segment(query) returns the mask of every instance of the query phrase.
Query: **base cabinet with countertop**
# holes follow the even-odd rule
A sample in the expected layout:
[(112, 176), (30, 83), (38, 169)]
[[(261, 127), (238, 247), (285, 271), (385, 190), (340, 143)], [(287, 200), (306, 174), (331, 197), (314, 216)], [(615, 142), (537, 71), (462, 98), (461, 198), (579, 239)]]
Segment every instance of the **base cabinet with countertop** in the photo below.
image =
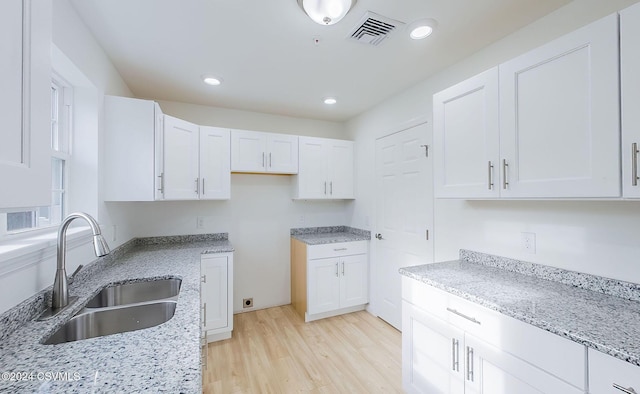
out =
[(635, 394), (640, 393), (640, 367), (613, 357), (593, 349), (588, 349), (589, 388), (589, 393), (594, 394), (607, 394), (611, 393), (630, 394)]
[(203, 254), (201, 258), (201, 299), (203, 330), (207, 343), (220, 340), (231, 338), (233, 327), (233, 253), (214, 253), (210, 254)]
[(291, 297), (294, 308), (307, 322), (346, 313), (363, 310), (369, 301), (369, 282), (368, 241), (362, 239), (353, 241), (328, 243), (324, 244), (307, 244), (303, 240), (291, 238)]

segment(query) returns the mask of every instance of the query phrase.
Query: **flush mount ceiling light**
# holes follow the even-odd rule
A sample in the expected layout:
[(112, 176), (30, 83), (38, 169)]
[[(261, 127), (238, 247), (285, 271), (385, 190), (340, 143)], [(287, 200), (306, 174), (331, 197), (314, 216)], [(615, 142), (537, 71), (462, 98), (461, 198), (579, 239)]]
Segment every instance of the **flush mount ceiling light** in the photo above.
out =
[(433, 31), (437, 26), (437, 22), (433, 19), (422, 19), (414, 22), (408, 25), (408, 29), (410, 37), (416, 40), (425, 38), (431, 35)]
[(337, 23), (346, 15), (356, 2), (358, 0), (297, 0), (298, 4), (313, 21), (322, 25), (331, 25)]
[(202, 78), (203, 82), (209, 85), (213, 86), (217, 86), (221, 84), (222, 83), (222, 79), (218, 77), (208, 74), (204, 75), (202, 75)]
[(326, 97), (323, 102), (328, 105), (332, 105), (337, 103), (337, 99), (333, 97)]

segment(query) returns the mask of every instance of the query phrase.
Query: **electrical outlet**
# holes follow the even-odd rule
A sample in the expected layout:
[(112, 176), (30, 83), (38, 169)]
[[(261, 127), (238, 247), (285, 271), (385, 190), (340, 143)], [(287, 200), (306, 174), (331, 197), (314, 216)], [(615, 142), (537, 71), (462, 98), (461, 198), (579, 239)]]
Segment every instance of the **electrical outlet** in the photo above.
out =
[(523, 232), (521, 234), (522, 249), (525, 253), (534, 254), (536, 253), (536, 237), (535, 233)]
[(203, 229), (204, 227), (205, 217), (202, 216), (198, 216), (197, 219), (196, 224), (196, 228), (199, 229)]
[(304, 225), (305, 223), (305, 215), (299, 215), (298, 221), (299, 225)]
[(247, 298), (243, 299), (243, 308), (252, 308), (253, 306), (253, 298)]

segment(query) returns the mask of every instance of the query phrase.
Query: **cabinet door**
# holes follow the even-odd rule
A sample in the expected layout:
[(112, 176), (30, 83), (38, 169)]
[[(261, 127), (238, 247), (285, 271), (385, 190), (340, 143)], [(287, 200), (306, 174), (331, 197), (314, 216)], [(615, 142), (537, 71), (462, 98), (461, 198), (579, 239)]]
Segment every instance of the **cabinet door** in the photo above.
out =
[(187, 200), (198, 199), (199, 192), (198, 165), (199, 161), (198, 157), (199, 129), (197, 125), (169, 116), (165, 115), (164, 130), (164, 177), (165, 199), (170, 200)]
[(640, 367), (608, 355), (590, 348), (588, 351), (589, 369), (589, 392), (592, 394), (622, 394), (625, 392), (621, 388), (626, 389), (630, 392), (640, 393)]
[(507, 165), (500, 165), (506, 174), (506, 186), (501, 189), (501, 197), (620, 197), (620, 157), (618, 28), (617, 15), (611, 15), (501, 65), (500, 70), (500, 152)]
[(231, 130), (231, 171), (236, 172), (265, 172), (267, 159), (266, 144), (266, 133), (240, 130)]
[(354, 147), (352, 141), (332, 140), (327, 140), (328, 159), (327, 163), (328, 167), (328, 175), (327, 180), (329, 184), (328, 187), (327, 197), (335, 199), (349, 199), (354, 198)]
[(500, 184), (499, 173), (499, 125), (498, 68), (496, 67), (480, 74), (434, 95), (433, 100), (434, 154), (434, 165), (435, 196), (439, 198), (489, 198), (498, 197)]
[(621, 77), (622, 131), (622, 180), (624, 197), (640, 198), (640, 183), (637, 170), (638, 166), (640, 143), (640, 4), (636, 4), (620, 12), (620, 39)]
[(156, 102), (154, 106), (155, 112), (155, 121), (154, 128), (155, 144), (154, 155), (155, 167), (155, 189), (154, 194), (156, 200), (163, 200), (164, 198), (164, 137), (164, 116), (159, 105)]
[(322, 199), (327, 198), (328, 188), (329, 186), (327, 180), (328, 176), (327, 169), (327, 148), (326, 139), (310, 137), (299, 137), (299, 171), (297, 181), (297, 197), (302, 199), (306, 198), (313, 199)]
[(327, 259), (310, 260), (308, 264), (307, 283), (308, 281), (308, 314), (314, 314), (335, 310), (340, 308), (340, 276), (339, 258), (329, 258)]
[(532, 394), (553, 393), (584, 394), (583, 390), (579, 389), (540, 369), (528, 363), (510, 354), (484, 342), (470, 335), (465, 334), (465, 346), (462, 350), (462, 358), (465, 364), (464, 376), (465, 380), (465, 393), (482, 394)]
[(344, 308), (368, 303), (369, 283), (368, 259), (366, 254), (355, 255), (340, 257), (340, 274), (341, 278), (340, 283), (340, 307)]
[(0, 3), (0, 73), (1, 77), (0, 82), (0, 117), (3, 126), (0, 130), (0, 184), (2, 188), (0, 195), (0, 208), (30, 207), (49, 205), (51, 200), (51, 136), (51, 4), (50, 0), (35, 1), (23, 0), (5, 0)]
[(452, 394), (465, 393), (463, 373), (466, 365), (462, 355), (464, 344), (464, 337), (463, 332), (450, 326), (443, 321), (432, 316), (406, 301), (402, 301), (402, 374), (404, 390), (409, 393), (431, 393)]
[(228, 318), (228, 284), (229, 280), (228, 275), (228, 257), (220, 256), (222, 257), (207, 257), (202, 259), (201, 264), (201, 272), (203, 276), (202, 291), (201, 299), (205, 313), (204, 320), (204, 329), (208, 331), (227, 327), (229, 323)]
[(266, 151), (268, 152), (267, 161), (267, 172), (280, 173), (294, 174), (298, 173), (298, 136), (282, 134), (275, 134), (269, 133), (267, 136), (267, 147)]
[(230, 130), (212, 127), (200, 126), (200, 199), (230, 199)]

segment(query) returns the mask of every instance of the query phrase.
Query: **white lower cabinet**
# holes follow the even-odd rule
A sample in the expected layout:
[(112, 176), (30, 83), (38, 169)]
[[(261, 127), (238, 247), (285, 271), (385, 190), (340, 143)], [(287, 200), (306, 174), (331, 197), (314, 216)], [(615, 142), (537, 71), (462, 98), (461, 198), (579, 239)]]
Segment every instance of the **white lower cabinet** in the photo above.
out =
[(594, 394), (609, 394), (640, 393), (640, 367), (600, 352), (590, 348), (588, 352), (589, 384), (589, 393)]
[(465, 300), (403, 276), (402, 366), (403, 388), (410, 393), (470, 393), (475, 394), (586, 393), (585, 347), (581, 345)]
[(208, 342), (231, 338), (233, 327), (233, 253), (224, 253), (222, 254), (206, 254), (201, 257), (201, 273), (202, 277), (201, 290), (201, 304), (203, 316), (202, 317), (203, 325), (202, 329)]

